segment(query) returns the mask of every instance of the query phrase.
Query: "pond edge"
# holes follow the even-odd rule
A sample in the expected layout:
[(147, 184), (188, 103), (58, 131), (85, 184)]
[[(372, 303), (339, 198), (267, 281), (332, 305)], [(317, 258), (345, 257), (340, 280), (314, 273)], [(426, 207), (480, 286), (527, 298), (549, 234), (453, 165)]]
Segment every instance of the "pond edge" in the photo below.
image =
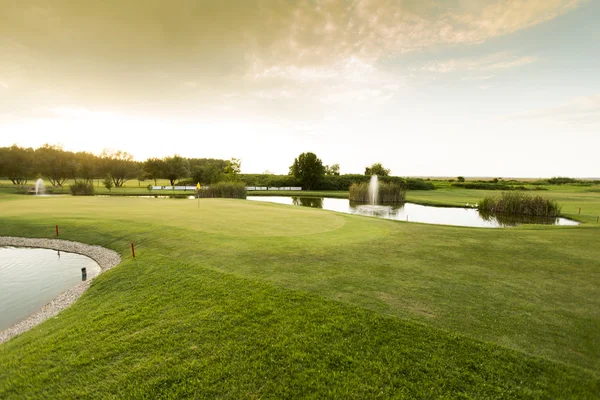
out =
[[(121, 261), (121, 257), (117, 252), (95, 245), (90, 245), (78, 242), (58, 239), (7, 237), (0, 236), (0, 246), (42, 248), (80, 254), (88, 257), (92, 259), (100, 266), (100, 270), (99, 274), (118, 265)], [(66, 308), (78, 299), (89, 286), (95, 277), (94, 276), (63, 292), (46, 305), (23, 320), (12, 326), (0, 332), (0, 345), (13, 337), (25, 332), (31, 329), (46, 320), (55, 316), (61, 311)]]

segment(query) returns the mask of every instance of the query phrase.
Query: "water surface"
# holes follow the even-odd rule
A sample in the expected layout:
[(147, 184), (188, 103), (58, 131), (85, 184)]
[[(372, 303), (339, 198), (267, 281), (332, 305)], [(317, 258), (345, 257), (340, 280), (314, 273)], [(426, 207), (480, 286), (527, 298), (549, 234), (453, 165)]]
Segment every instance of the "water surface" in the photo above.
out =
[(60, 252), (54, 250), (26, 248), (0, 247), (0, 330), (6, 329), (24, 319), (45, 305), (64, 291), (76, 285), (82, 281), (81, 267), (86, 267), (88, 276), (96, 276), (100, 271), (100, 267), (95, 261), (88, 257), (74, 253)]
[(325, 209), (345, 213), (372, 216), (387, 219), (434, 224), (452, 225), (459, 226), (495, 228), (515, 226), (525, 224), (578, 225), (578, 222), (562, 218), (553, 218), (504, 215), (495, 216), (482, 214), (474, 207), (459, 208), (426, 206), (412, 203), (405, 203), (401, 205), (368, 205), (352, 202), (347, 199), (329, 198), (282, 196), (248, 196), (247, 199), (253, 201), (260, 201)]

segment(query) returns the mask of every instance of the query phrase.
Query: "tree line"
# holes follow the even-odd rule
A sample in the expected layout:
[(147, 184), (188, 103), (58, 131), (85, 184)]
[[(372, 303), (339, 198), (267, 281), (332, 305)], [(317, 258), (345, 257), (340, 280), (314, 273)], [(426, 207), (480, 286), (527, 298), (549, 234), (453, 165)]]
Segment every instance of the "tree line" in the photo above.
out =
[(121, 187), (129, 180), (136, 179), (140, 181), (151, 180), (156, 185), (157, 179), (168, 179), (172, 185), (184, 178), (207, 185), (223, 180), (235, 180), (240, 173), (241, 161), (234, 158), (227, 160), (204, 158), (184, 158), (178, 155), (161, 158), (150, 158), (143, 162), (135, 161), (130, 153), (118, 150), (105, 150), (99, 155), (86, 152), (75, 152), (67, 151), (58, 146), (47, 144), (37, 149), (14, 146), (0, 148), (0, 176), (5, 177), (16, 185), (25, 185), (29, 181), (42, 177), (50, 181), (51, 185), (62, 187), (66, 181), (83, 182), (91, 182), (95, 179), (111, 179), (113, 187)]
[(435, 188), (431, 183), (418, 180), (390, 176), (391, 171), (378, 162), (366, 167), (364, 175), (356, 174), (340, 175), (340, 164), (326, 165), (313, 153), (309, 152), (300, 154), (290, 166), (288, 175), (260, 174), (241, 174), (241, 160), (236, 158), (226, 160), (207, 158), (185, 158), (177, 155), (161, 158), (150, 158), (143, 162), (135, 161), (129, 153), (117, 150), (105, 150), (99, 155), (86, 152), (75, 152), (67, 151), (58, 146), (47, 144), (37, 149), (15, 146), (0, 148), (0, 176), (9, 179), (14, 185), (25, 185), (29, 181), (42, 178), (50, 181), (51, 185), (62, 187), (68, 180), (77, 183), (90, 183), (96, 179), (102, 179), (106, 188), (121, 187), (129, 180), (136, 179), (142, 182), (148, 180), (156, 185), (158, 179), (168, 179), (172, 186), (176, 183), (209, 185), (222, 181), (239, 181), (249, 186), (274, 186), (278, 187), (299, 186), (306, 190), (348, 190), (351, 184), (368, 181), (371, 175), (379, 175), (384, 182), (402, 183), (409, 189), (417, 189), (426, 190)]

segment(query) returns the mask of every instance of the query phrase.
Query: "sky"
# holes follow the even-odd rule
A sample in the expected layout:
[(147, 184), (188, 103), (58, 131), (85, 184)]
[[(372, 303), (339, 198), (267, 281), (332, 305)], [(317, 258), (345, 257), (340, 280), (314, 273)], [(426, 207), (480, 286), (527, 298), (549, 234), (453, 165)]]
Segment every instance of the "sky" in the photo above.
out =
[(379, 162), (398, 176), (548, 177), (553, 176), (600, 177), (600, 0), (211, 0), (38, 0), (0, 0), (0, 147), (14, 145), (36, 148), (46, 143), (62, 146), (66, 150), (100, 153), (104, 148), (127, 151), (138, 160), (179, 154), (183, 157), (241, 159), (243, 173), (285, 173), (301, 152), (314, 152), (326, 165), (339, 164), (342, 173), (363, 173), (366, 166)]

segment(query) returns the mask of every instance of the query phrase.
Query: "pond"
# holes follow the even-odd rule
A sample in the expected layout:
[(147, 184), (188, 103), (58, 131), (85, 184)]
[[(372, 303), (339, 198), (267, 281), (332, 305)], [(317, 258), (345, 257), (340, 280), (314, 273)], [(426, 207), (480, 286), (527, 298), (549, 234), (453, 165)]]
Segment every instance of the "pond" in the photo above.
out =
[(64, 291), (75, 286), (82, 281), (81, 267), (86, 267), (88, 277), (92, 277), (100, 273), (100, 267), (95, 261), (88, 257), (77, 254), (45, 249), (29, 248), (0, 247), (0, 331), (8, 328), (24, 319), (47, 304)]
[(412, 203), (405, 203), (401, 205), (369, 205), (351, 202), (347, 199), (307, 197), (273, 196), (248, 196), (247, 200), (268, 202), (317, 208), (345, 213), (372, 216), (388, 219), (423, 223), (475, 227), (484, 227), (491, 228), (508, 227), (526, 224), (579, 225), (576, 221), (560, 218), (533, 217), (506, 215), (486, 215), (481, 213), (475, 208), (471, 207), (459, 208), (426, 206)]

